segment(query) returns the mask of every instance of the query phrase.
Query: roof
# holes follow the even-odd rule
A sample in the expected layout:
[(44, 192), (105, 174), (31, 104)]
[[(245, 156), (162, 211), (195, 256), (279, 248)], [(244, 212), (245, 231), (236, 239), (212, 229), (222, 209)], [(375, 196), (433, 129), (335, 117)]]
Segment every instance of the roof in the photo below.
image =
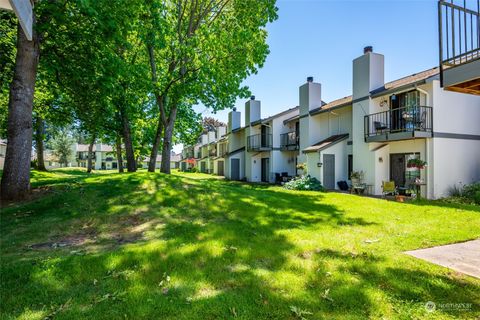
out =
[[(113, 147), (109, 145), (104, 144), (100, 144), (100, 150), (97, 150), (97, 145), (99, 144), (95, 144), (93, 147), (93, 151), (96, 152), (96, 151), (107, 152), (113, 152)], [(87, 152), (89, 147), (89, 145), (85, 144), (77, 144), (76, 151), (79, 152)]]
[(383, 86), (370, 92), (373, 96), (377, 96), (385, 94), (392, 91), (395, 91), (402, 88), (425, 83), (427, 79), (439, 75), (439, 67), (435, 67), (430, 69), (417, 73), (395, 80), (387, 83)]
[(302, 153), (308, 153), (317, 152), (327, 148), (349, 137), (349, 133), (345, 134), (333, 135), (311, 146), (304, 149)]
[[(170, 160), (172, 162), (179, 162), (181, 159), (181, 155), (179, 154), (173, 154), (175, 155), (171, 155)], [(157, 155), (156, 160), (156, 162), (161, 162), (162, 157), (161, 155)], [(150, 157), (144, 157), (143, 160), (143, 162), (148, 162), (150, 161)]]
[(296, 107), (290, 108), (279, 113), (273, 115), (269, 117), (262, 119), (256, 121), (251, 123), (251, 125), (257, 125), (263, 123), (268, 122), (276, 118), (286, 114), (290, 112), (297, 111), (299, 110), (299, 106), (294, 106)]
[(352, 96), (350, 95), (333, 101), (326, 104), (321, 107), (314, 109), (310, 111), (310, 115), (314, 115), (320, 113), (326, 112), (331, 110), (340, 108), (348, 106), (352, 104)]

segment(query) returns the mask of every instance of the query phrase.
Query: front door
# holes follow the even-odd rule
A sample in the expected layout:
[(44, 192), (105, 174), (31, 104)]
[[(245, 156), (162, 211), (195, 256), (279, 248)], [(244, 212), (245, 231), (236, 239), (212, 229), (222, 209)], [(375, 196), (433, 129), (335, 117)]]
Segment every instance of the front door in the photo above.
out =
[(223, 176), (224, 174), (224, 161), (218, 161), (217, 164), (217, 172), (219, 176)]
[(201, 171), (202, 173), (206, 173), (206, 162), (201, 162)]
[(261, 181), (264, 182), (269, 182), (270, 171), (269, 170), (269, 158), (262, 158), (261, 161)]
[(240, 180), (240, 159), (231, 159), (231, 180)]
[(335, 155), (333, 154), (324, 154), (323, 157), (323, 179), (324, 187), (328, 189), (335, 189)]
[(406, 167), (405, 158), (405, 154), (390, 154), (390, 180), (395, 182), (395, 186), (400, 187), (406, 186), (405, 185), (405, 175)]

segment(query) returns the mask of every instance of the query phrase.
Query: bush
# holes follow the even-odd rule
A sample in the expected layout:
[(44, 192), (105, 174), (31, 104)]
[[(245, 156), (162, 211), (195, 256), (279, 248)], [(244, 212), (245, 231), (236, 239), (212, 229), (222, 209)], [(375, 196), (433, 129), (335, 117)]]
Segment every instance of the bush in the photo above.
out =
[(449, 189), (449, 197), (443, 200), (453, 203), (470, 204), (475, 204), (480, 205), (480, 181), (469, 185), (466, 185), (462, 188), (455, 185)]
[(463, 197), (464, 197), (472, 201), (476, 204), (480, 205), (480, 182), (476, 182), (476, 183), (471, 184), (464, 187), (462, 191)]
[(320, 191), (324, 191), (324, 189), (319, 180), (315, 178), (308, 175), (303, 175), (299, 177), (297, 177), (288, 182), (284, 184), (284, 188), (290, 190), (305, 190)]
[(196, 173), (199, 171), (197, 167), (193, 167), (189, 170), (191, 171), (189, 172)]

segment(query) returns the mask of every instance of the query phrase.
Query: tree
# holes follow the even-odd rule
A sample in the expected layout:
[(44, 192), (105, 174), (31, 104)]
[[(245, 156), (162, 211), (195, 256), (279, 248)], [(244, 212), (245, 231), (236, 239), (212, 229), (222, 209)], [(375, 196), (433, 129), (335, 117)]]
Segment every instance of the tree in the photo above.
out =
[(32, 113), (36, 74), (40, 53), (39, 42), (39, 36), (36, 30), (36, 15), (34, 11), (32, 16), (33, 26), (32, 42), (27, 39), (20, 25), (17, 26), (17, 39), (15, 65), (13, 79), (10, 86), (10, 90), (8, 108), (7, 131), (7, 139), (8, 143), (7, 147), (3, 173), (0, 187), (2, 199), (9, 200), (20, 199), (26, 196), (30, 190), (30, 168), (32, 141)]
[(203, 133), (206, 133), (214, 128), (215, 129), (219, 127), (226, 127), (226, 124), (223, 122), (219, 121), (219, 120), (212, 117), (204, 117), (202, 120)]
[(248, 96), (248, 89), (240, 84), (250, 74), (256, 72), (257, 68), (262, 66), (268, 52), (265, 25), (276, 19), (275, 0), (262, 1), (250, 0), (199, 0), (159, 1), (149, 0), (148, 23), (145, 27), (146, 31), (145, 41), (150, 63), (152, 85), (159, 111), (159, 120), (156, 133), (163, 131), (162, 160), (161, 172), (170, 173), (170, 154), (174, 127), (180, 105), (190, 107), (198, 102), (216, 111), (232, 106), (236, 98)]
[(72, 161), (74, 156), (72, 147), (75, 141), (69, 134), (68, 130), (64, 129), (56, 136), (52, 142), (52, 149), (53, 155), (57, 157), (58, 161), (61, 165), (67, 166)]

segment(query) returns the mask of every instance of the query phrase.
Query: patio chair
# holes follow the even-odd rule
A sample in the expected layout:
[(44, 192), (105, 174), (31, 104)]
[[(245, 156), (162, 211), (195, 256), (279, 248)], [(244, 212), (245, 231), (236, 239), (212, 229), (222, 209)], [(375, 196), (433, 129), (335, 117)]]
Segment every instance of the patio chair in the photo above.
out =
[(395, 195), (397, 194), (397, 190), (395, 186), (395, 182), (393, 181), (383, 181), (382, 184), (382, 196), (385, 198), (386, 195)]
[(426, 129), (426, 125), (427, 111), (423, 111), (417, 118), (416, 120), (416, 124), (415, 124), (417, 129), (425, 130)]
[(379, 121), (375, 121), (373, 122), (375, 130), (377, 133), (378, 131), (382, 132), (388, 128), (388, 126), (386, 124)]

